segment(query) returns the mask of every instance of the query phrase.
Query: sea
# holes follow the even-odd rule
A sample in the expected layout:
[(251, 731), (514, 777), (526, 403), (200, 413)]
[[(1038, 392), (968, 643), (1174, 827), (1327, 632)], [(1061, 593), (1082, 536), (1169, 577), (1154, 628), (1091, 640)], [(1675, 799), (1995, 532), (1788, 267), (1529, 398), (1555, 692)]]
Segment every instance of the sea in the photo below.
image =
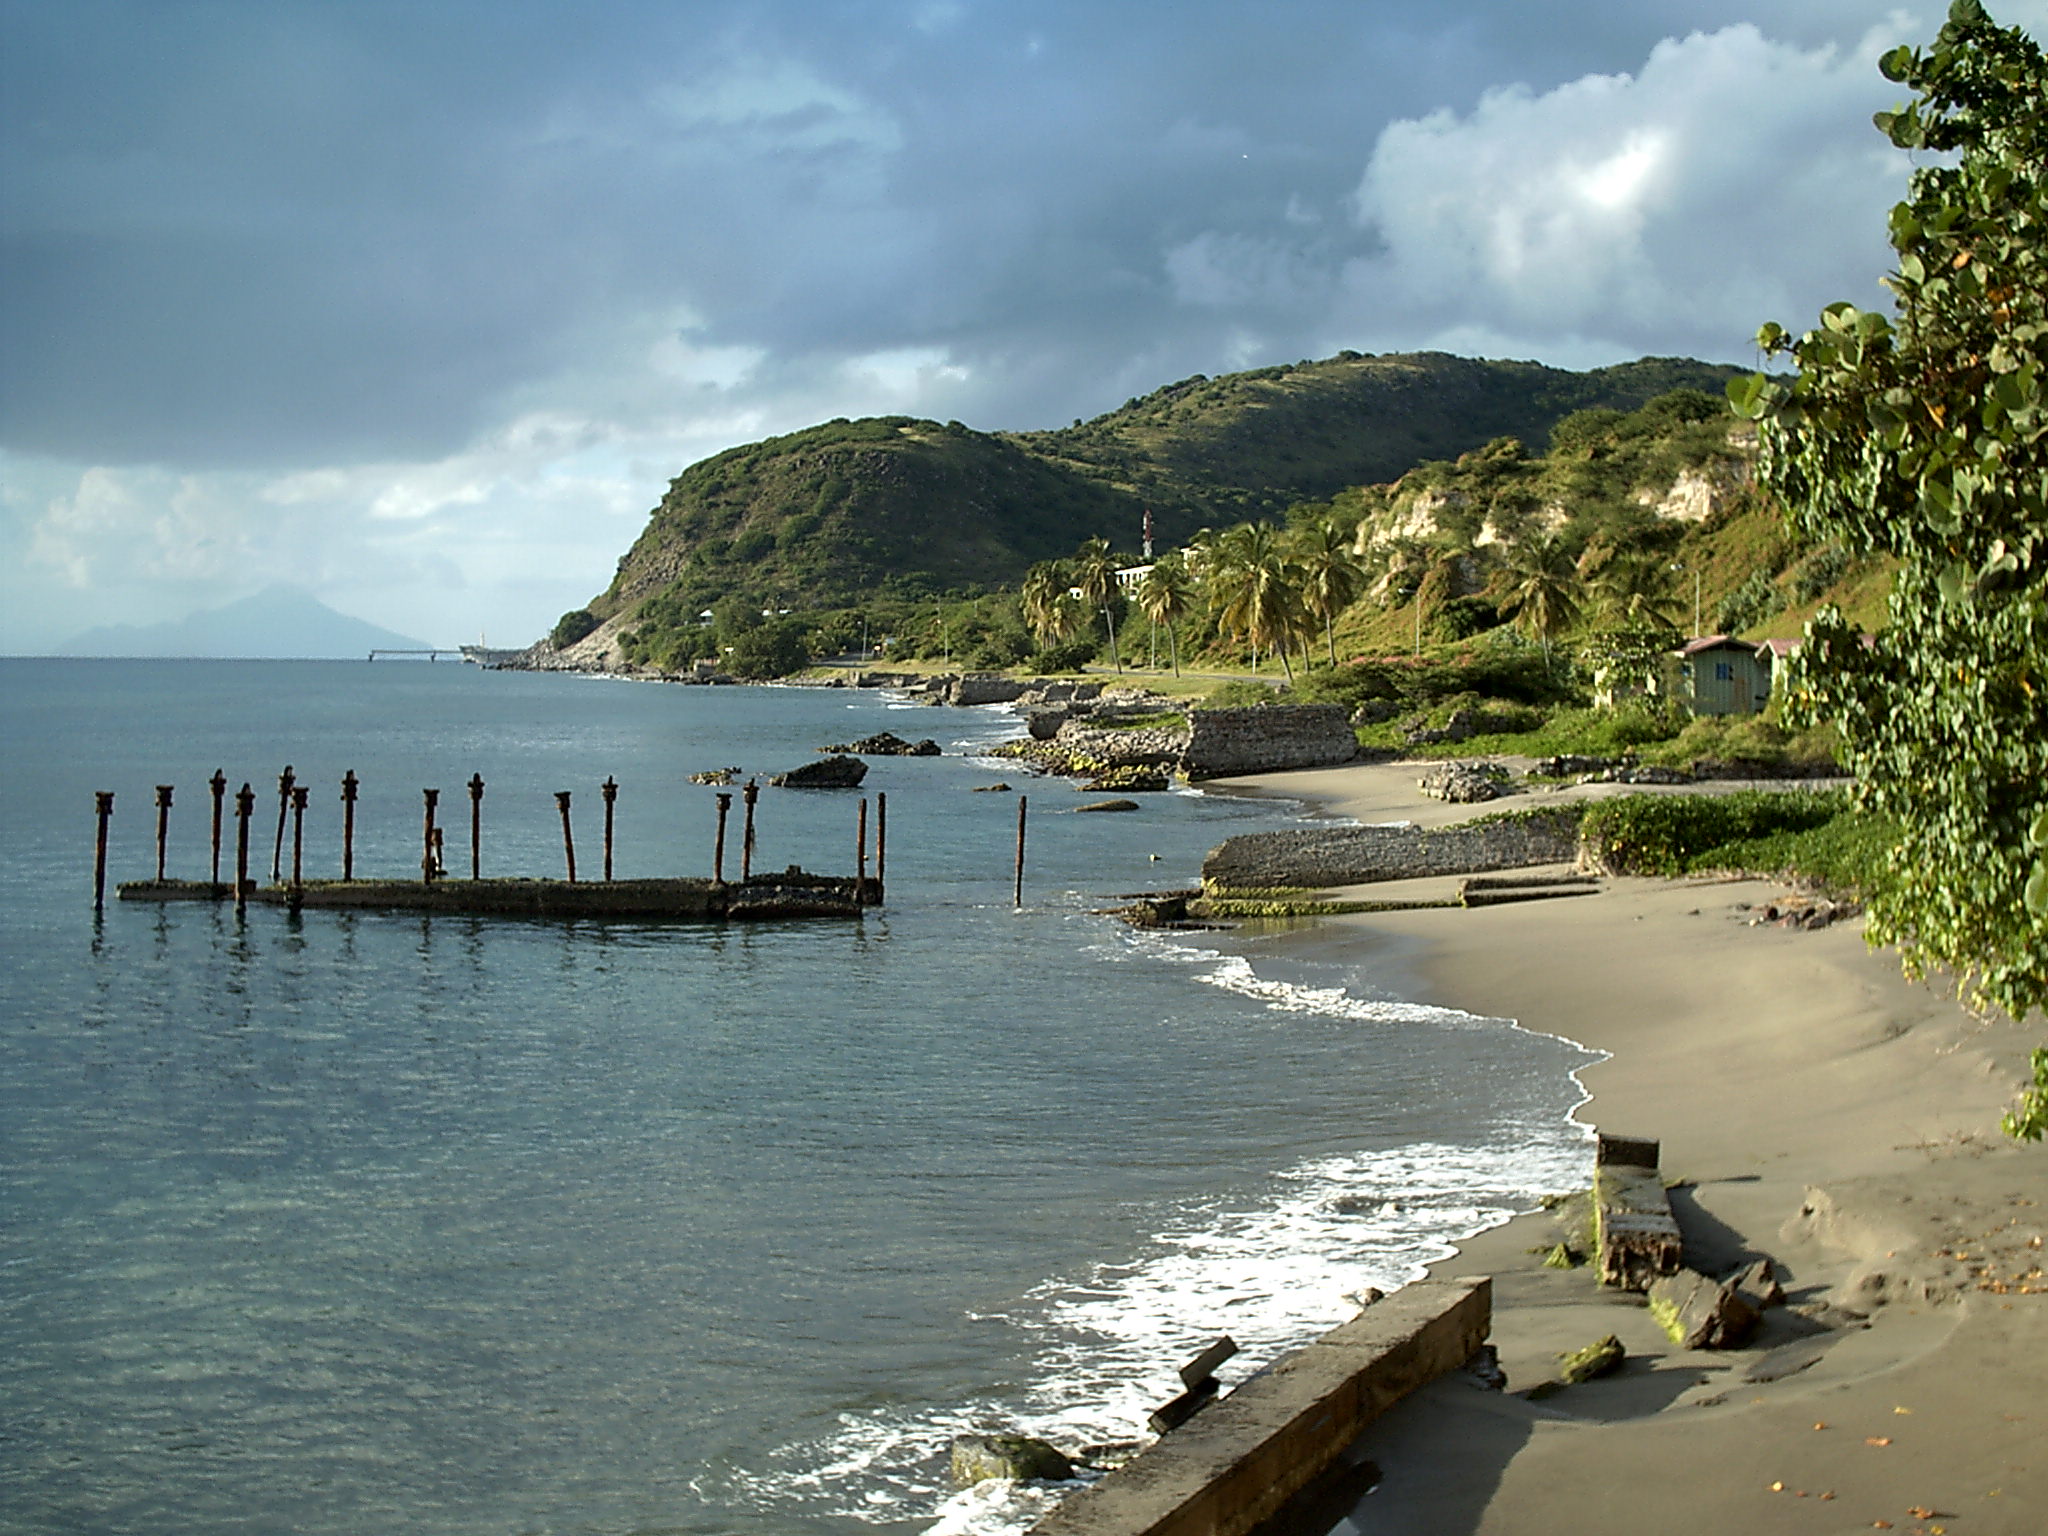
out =
[[(673, 686), (419, 662), (38, 661), (0, 660), (0, 1531), (165, 1536), (432, 1531), (437, 1536), (996, 1536), (1025, 1529), (1065, 1487), (950, 1486), (947, 1449), (956, 1433), (1021, 1430), (1074, 1450), (1136, 1443), (1186, 1360), (1223, 1334), (1239, 1344), (1225, 1387), (1354, 1314), (1364, 1288), (1395, 1289), (1463, 1238), (1588, 1177), (1576, 1044), (1413, 997), (1397, 952), (1269, 922), (1226, 931), (1138, 932), (1103, 914), (1130, 893), (1191, 885), (1205, 850), (1232, 834), (1303, 822), (1306, 806), (1196, 791), (1143, 796), (1135, 814), (1080, 814), (1076, 788), (983, 754), (1022, 729), (1010, 710), (923, 708), (874, 690)], [(278, 774), (309, 788), (301, 854), (308, 879), (340, 873), (343, 775), (356, 775), (356, 873), (401, 878), (418, 873), (424, 788), (438, 788), (451, 878), (469, 873), (469, 780), (480, 776), (483, 873), (560, 876), (566, 789), (581, 878), (600, 878), (604, 781), (615, 782), (615, 875), (709, 875), (718, 813), (700, 770), (775, 774), (878, 730), (939, 741), (942, 757), (876, 757), (859, 791), (761, 790), (754, 868), (855, 872), (860, 800), (887, 796), (886, 901), (858, 918), (712, 927), (119, 902), (112, 886), (155, 873), (158, 784), (171, 786), (166, 873), (208, 878), (212, 775), (230, 781), (223, 869), (233, 871), (233, 791), (253, 787), (252, 873), (278, 856)], [(95, 793), (111, 791), (107, 903), (94, 911)], [(1029, 798), (1022, 904), (1013, 885), (1019, 794)]]

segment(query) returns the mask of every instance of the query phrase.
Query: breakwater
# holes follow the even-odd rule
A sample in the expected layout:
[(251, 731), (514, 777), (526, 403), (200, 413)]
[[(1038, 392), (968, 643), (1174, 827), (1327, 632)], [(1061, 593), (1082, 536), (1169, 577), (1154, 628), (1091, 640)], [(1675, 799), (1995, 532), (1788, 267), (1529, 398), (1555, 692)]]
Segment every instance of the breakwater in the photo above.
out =
[(1466, 874), (1574, 861), (1578, 852), (1579, 807), (1561, 807), (1551, 810), (1517, 813), (1444, 828), (1422, 829), (1409, 826), (1336, 826), (1251, 833), (1230, 838), (1210, 851), (1201, 868), (1205, 885), (1231, 889), (1290, 887), (1322, 888), (1437, 875)]
[[(597, 918), (692, 922), (783, 920), (856, 915), (883, 900), (878, 880), (814, 875), (794, 867), (777, 876), (756, 875), (736, 884), (702, 878), (644, 879), (573, 883), (551, 879), (501, 878), (467, 881), (321, 881), (248, 887), (243, 894), (245, 902), (298, 909), (391, 910), (545, 919)], [(116, 892), (121, 901), (231, 900), (234, 893), (228, 886), (196, 881), (144, 881), (123, 883)]]

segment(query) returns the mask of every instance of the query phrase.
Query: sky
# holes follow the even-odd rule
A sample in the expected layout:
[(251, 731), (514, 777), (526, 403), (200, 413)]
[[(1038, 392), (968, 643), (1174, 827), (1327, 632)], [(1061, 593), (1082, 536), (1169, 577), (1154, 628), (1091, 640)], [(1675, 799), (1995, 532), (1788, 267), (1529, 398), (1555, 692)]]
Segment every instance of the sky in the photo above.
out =
[[(1804, 328), (1833, 299), (1881, 306), (1885, 217), (1912, 168), (1869, 124), (1901, 95), (1875, 67), (1886, 48), (1931, 39), (1943, 7), (1829, 0), (895, 0), (0, 0), (0, 654), (42, 653), (91, 624), (171, 620), (284, 581), (368, 621), (444, 643), (525, 644), (600, 591), (673, 477), (709, 453), (839, 416), (907, 413), (992, 430), (1059, 427), (1186, 376), (1334, 355), (1431, 349), (1584, 368), (1655, 354), (1749, 363), (1761, 322)], [(1996, 0), (1993, 15), (2048, 37), (2048, 0)]]

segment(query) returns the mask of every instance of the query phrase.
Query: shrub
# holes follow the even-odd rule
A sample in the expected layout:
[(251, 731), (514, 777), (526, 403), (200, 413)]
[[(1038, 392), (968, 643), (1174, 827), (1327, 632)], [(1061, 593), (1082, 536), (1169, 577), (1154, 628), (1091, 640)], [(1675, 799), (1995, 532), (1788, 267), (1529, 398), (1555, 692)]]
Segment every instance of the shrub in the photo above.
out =
[(1097, 643), (1093, 638), (1084, 637), (1064, 642), (1055, 642), (1044, 645), (1029, 657), (1028, 665), (1034, 672), (1045, 674), (1078, 671), (1096, 655)]
[(1581, 823), (1582, 848), (1600, 865), (1614, 873), (1674, 877), (1700, 865), (1700, 859), (1736, 845), (1812, 831), (1847, 813), (1847, 798), (1839, 792), (1743, 791), (1728, 795), (1632, 795), (1598, 803), (1587, 811)]
[(1196, 708), (1237, 708), (1298, 701), (1299, 696), (1289, 689), (1273, 687), (1246, 679), (1237, 679), (1220, 684), (1197, 703)]
[(1718, 633), (1734, 635), (1752, 627), (1782, 606), (1780, 596), (1770, 575), (1763, 571), (1755, 571), (1721, 601), (1715, 611), (1715, 626)]
[(1820, 598), (1846, 574), (1852, 562), (1848, 553), (1840, 544), (1827, 544), (1816, 550), (1801, 563), (1793, 577), (1792, 589), (1795, 600), (1801, 603), (1811, 602)]
[(550, 632), (550, 644), (558, 650), (565, 649), (590, 635), (599, 627), (600, 621), (587, 609), (576, 609), (563, 614)]

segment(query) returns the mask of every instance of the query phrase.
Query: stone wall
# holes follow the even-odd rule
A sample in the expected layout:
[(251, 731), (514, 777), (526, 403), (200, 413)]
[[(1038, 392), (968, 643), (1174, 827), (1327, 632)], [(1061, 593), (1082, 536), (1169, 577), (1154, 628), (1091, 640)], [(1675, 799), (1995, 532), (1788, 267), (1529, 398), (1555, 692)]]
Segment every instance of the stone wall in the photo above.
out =
[(1361, 1431), (1410, 1392), (1465, 1365), (1485, 1341), (1491, 1325), (1491, 1281), (1484, 1278), (1417, 1281), (1256, 1375), (1090, 1487), (1072, 1495), (1031, 1528), (1031, 1536), (1247, 1536), (1337, 1460)]
[(1189, 731), (1186, 726), (1115, 729), (1091, 723), (1087, 716), (1065, 720), (1052, 738), (1057, 747), (1076, 756), (1112, 763), (1173, 761), (1179, 759), (1189, 740)]
[(1343, 707), (1335, 704), (1296, 704), (1196, 710), (1191, 713), (1191, 734), (1182, 757), (1182, 769), (1191, 780), (1291, 769), (1332, 766), (1352, 761), (1358, 756), (1357, 740)]
[(1210, 851), (1202, 868), (1203, 881), (1229, 889), (1276, 887), (1324, 888), (1434, 875), (1467, 874), (1576, 860), (1580, 807), (1560, 807), (1551, 811), (1430, 830), (1388, 826), (1338, 826), (1248, 834), (1231, 838)]

